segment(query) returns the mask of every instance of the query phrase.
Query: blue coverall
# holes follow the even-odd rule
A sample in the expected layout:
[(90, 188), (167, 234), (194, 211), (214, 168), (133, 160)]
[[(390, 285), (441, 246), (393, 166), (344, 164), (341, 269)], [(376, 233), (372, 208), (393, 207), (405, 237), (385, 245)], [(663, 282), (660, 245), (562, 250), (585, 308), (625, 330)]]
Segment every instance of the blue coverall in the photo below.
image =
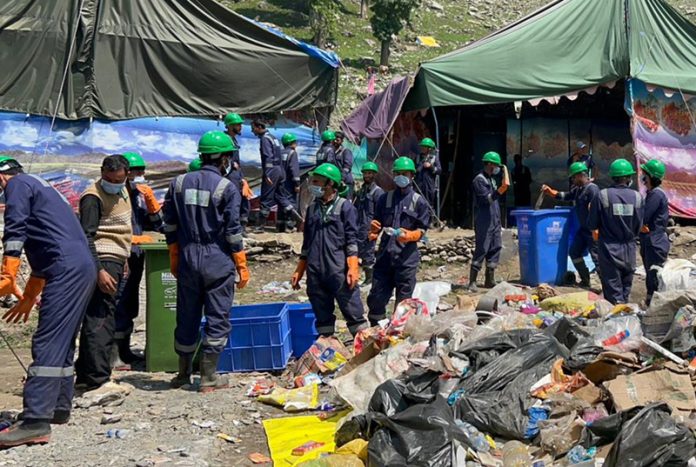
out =
[[(290, 147), (286, 147), (281, 152), (282, 167), (285, 175), (284, 188), (291, 205), (294, 209), (298, 210), (298, 194), (295, 188), (299, 188), (301, 183), (300, 174), (299, 158), (296, 150)], [(284, 224), (293, 229), (295, 225), (294, 219), (285, 212), (279, 210), (278, 222), (280, 227)]]
[[(411, 297), (416, 284), (416, 275), (420, 262), (420, 253), (416, 242), (404, 243), (398, 242), (396, 236), (391, 236), (383, 232), (381, 238), (374, 269), (372, 287), (367, 300), (369, 311), (368, 315), (371, 325), (375, 324), (386, 317), (386, 306), (396, 288), (396, 304)], [(406, 188), (388, 192), (381, 196), (376, 205), (374, 219), (380, 223), (383, 229), (387, 227), (426, 231), (429, 225), (430, 217), (430, 211), (424, 198), (415, 191), (411, 184)]]
[(260, 150), (262, 170), (261, 202), (260, 213), (262, 219), (266, 219), (274, 205), (278, 205), (278, 212), (285, 211), (291, 211), (293, 207), (284, 188), (285, 176), (282, 165), (281, 147), (279, 141), (269, 132), (267, 131), (259, 136), (260, 140)]
[[(235, 183), (241, 194), (242, 190), (243, 171), (241, 165), (240, 150), (237, 149), (231, 152), (230, 160), (231, 168), (227, 178), (234, 183)], [(250, 207), (250, 201), (242, 195), (240, 205), (240, 216), (239, 214), (240, 221), (243, 225), (247, 223), (249, 219)], [(240, 146), (235, 135), (230, 135), (235, 145), (235, 147), (240, 148)]]
[[(128, 260), (129, 275), (120, 281), (117, 296), (117, 302), (115, 314), (115, 326), (114, 339), (123, 339), (129, 336), (133, 330), (134, 320), (138, 315), (140, 305), (139, 296), (139, 289), (144, 269), (145, 255), (142, 249), (137, 245), (131, 245), (131, 254)], [(148, 214), (143, 194), (138, 191), (134, 182), (130, 182), (132, 187), (129, 191), (132, 209), (131, 223), (133, 236), (143, 235), (144, 231), (162, 231), (163, 225), (162, 212)]]
[(335, 331), (335, 319), (334, 310), (336, 301), (347, 323), (348, 328), (352, 335), (367, 326), (358, 285), (351, 290), (347, 283), (347, 257), (358, 255), (357, 213), (352, 203), (343, 198), (336, 196), (330, 203), (324, 204), (323, 200), (317, 200), (309, 205), (305, 218), (304, 231), (301, 259), (306, 260), (307, 268), (307, 293), (316, 317), (316, 329), (319, 334), (325, 336), (333, 335)]
[(226, 344), (230, 330), (229, 316), (233, 301), (236, 265), (230, 255), (243, 250), (242, 229), (239, 220), (240, 193), (236, 185), (220, 175), (219, 170), (211, 165), (204, 165), (200, 171), (180, 175), (173, 180), (166, 195), (163, 209), (167, 244), (179, 243), (179, 259), (177, 276), (177, 322), (175, 332), (175, 350), (181, 356), (186, 356), (194, 353), (198, 339), (202, 310), (206, 318), (202, 348), (205, 353), (219, 354)]
[[(435, 212), (437, 212), (437, 192), (438, 188), (436, 182), (438, 177), (441, 173), (441, 165), (438, 152), (434, 151), (427, 155), (419, 154), (416, 163), (416, 174), (415, 181), (421, 193)], [(427, 162), (431, 164), (430, 168), (425, 168), (424, 165)]]
[(341, 170), (343, 183), (347, 186), (349, 191), (347, 195), (349, 199), (352, 198), (354, 191), (354, 178), (352, 172), (354, 157), (351, 150), (341, 145), (338, 149), (334, 149), (334, 164)]
[(657, 187), (647, 192), (645, 200), (645, 208), (643, 224), (648, 227), (649, 233), (640, 233), (640, 251), (646, 273), (647, 303), (650, 303), (652, 296), (658, 289), (658, 282), (657, 271), (652, 269), (653, 266), (663, 267), (667, 260), (670, 248), (670, 244), (667, 232), (669, 217), (668, 199), (662, 188)]
[(363, 185), (356, 195), (354, 202), (357, 211), (358, 233), (358, 241), (359, 257), (362, 261), (362, 266), (368, 268), (374, 266), (376, 241), (369, 241), (368, 236), (371, 222), (374, 218), (376, 203), (385, 192), (374, 182), (368, 185)]
[(591, 205), (588, 220), (588, 227), (592, 230), (599, 229), (598, 252), (602, 286), (604, 298), (613, 304), (628, 303), (636, 264), (636, 241), (643, 223), (644, 212), (643, 199), (640, 193), (624, 185), (617, 185), (600, 191), (599, 200)]
[(28, 420), (51, 420), (55, 410), (71, 411), (74, 385), (73, 374), (73, 361), (76, 337), (87, 306), (96, 285), (97, 270), (84, 233), (76, 216), (66, 199), (44, 180), (35, 175), (19, 174), (10, 179), (5, 190), (6, 204), (4, 218), (4, 255), (18, 257), (24, 249), (34, 276), (42, 278), (46, 281), (42, 294), (38, 325), (32, 340), (32, 363), (29, 367), (24, 389), (24, 417)]
[(320, 147), (316, 155), (316, 159), (315, 166), (317, 167), (324, 163), (331, 163), (336, 165), (335, 151), (333, 145), (331, 141), (327, 142), (323, 142)]
[(576, 267), (584, 265), (584, 256), (588, 250), (599, 272), (599, 262), (597, 250), (597, 243), (593, 240), (592, 231), (588, 226), (588, 220), (590, 205), (598, 200), (600, 190), (598, 186), (593, 183), (589, 183), (583, 187), (573, 186), (569, 192), (560, 192), (556, 198), (565, 201), (574, 201), (575, 210), (580, 227), (574, 238), (569, 250), (569, 256)]
[(473, 188), (475, 212), (475, 248), (471, 266), (474, 271), (480, 271), (485, 259), (487, 268), (494, 269), (498, 266), (502, 244), (502, 230), (500, 206), (498, 201), (503, 195), (499, 194), (495, 180), (482, 171), (472, 181)]

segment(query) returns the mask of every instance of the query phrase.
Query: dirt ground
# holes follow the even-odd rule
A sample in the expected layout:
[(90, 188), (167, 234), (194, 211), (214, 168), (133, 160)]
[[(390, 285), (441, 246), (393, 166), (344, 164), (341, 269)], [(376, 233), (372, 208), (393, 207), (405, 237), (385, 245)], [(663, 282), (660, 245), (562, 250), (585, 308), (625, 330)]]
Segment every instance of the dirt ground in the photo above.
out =
[[(232, 389), (200, 396), (194, 388), (171, 390), (167, 384), (172, 374), (136, 372), (114, 372), (114, 380), (132, 385), (134, 389), (118, 407), (75, 408), (69, 425), (53, 427), (52, 443), (44, 446), (24, 447), (0, 452), (0, 466), (11, 465), (33, 466), (56, 465), (86, 466), (101, 465), (125, 466), (174, 465), (198, 466), (205, 465), (253, 465), (246, 456), (257, 451), (269, 455), (261, 420), (286, 415), (281, 411), (246, 398), (246, 389), (260, 374), (231, 374)], [(259, 289), (269, 282), (289, 280), (297, 262), (293, 258), (273, 263), (250, 262), (252, 281), (247, 289), (236, 294), (235, 301), (242, 304), (281, 301), (306, 301), (305, 290), (281, 294), (259, 294)], [(21, 410), (23, 369), (8, 349), (4, 341), (0, 341), (0, 357), (4, 363), (0, 368), (0, 410)], [(25, 366), (31, 362), (30, 337), (36, 318), (35, 312), (29, 324), (12, 326), (0, 322), (0, 330), (10, 342)], [(466, 283), (470, 265), (451, 263), (446, 265), (424, 264), (419, 273), (419, 280), (441, 280), (453, 283)], [(499, 278), (515, 283), (520, 277), (517, 247), (511, 231), (505, 234), (503, 258), (498, 271)], [(141, 311), (133, 339), (135, 346), (143, 349), (145, 343), (144, 306)], [(635, 276), (632, 300), (639, 303), (645, 295), (644, 277)], [(428, 233), (431, 240), (441, 240), (463, 235), (462, 229)], [(673, 248), (674, 256), (690, 258), (696, 249), (688, 246)], [(299, 234), (283, 234), (279, 239), (292, 242), (296, 252), (302, 239)], [(123, 439), (108, 438), (106, 432), (110, 429), (128, 430)], [(122, 417), (117, 423), (102, 425), (103, 415)], [(220, 432), (239, 439), (232, 443), (216, 438)], [(442, 300), (452, 305), (457, 299), (453, 293)], [(273, 233), (262, 236), (272, 238)]]

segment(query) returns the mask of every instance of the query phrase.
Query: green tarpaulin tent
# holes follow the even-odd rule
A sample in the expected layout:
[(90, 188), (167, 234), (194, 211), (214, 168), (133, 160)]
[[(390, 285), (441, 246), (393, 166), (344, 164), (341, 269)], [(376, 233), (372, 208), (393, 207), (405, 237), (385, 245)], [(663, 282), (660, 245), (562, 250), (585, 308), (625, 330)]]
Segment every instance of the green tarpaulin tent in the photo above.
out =
[(266, 29), (209, 0), (4, 0), (0, 5), (0, 109), (39, 115), (56, 115), (62, 119), (97, 118), (115, 120), (154, 116), (184, 116), (215, 115), (227, 111), (255, 113), (328, 107), (335, 105), (338, 79), (338, 66), (320, 53), (313, 54), (300, 44)]
[(422, 63), (404, 107), (414, 109), (442, 106), (492, 104), (556, 96), (630, 77), (637, 78), (649, 84), (696, 94), (696, 27), (663, 0), (558, 0), (515, 23), (461, 49)]

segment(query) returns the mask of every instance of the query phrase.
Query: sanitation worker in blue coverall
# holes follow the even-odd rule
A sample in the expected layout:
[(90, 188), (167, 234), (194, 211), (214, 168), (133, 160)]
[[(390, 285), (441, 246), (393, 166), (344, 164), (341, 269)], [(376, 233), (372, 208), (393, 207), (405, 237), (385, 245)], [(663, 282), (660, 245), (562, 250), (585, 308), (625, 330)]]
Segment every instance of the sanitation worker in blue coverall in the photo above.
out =
[(315, 200), (307, 209), (302, 248), (299, 262), (290, 282), (294, 289), (298, 289), (303, 275), (307, 272), (307, 293), (315, 315), (317, 332), (322, 336), (332, 336), (335, 332), (335, 319), (334, 310), (336, 301), (346, 321), (350, 333), (354, 336), (361, 330), (367, 327), (358, 285), (359, 275), (357, 215), (355, 208), (347, 199), (338, 196), (338, 192), (341, 187), (342, 178), (340, 170), (332, 164), (327, 163), (319, 166), (311, 173), (310, 190)]
[(230, 154), (236, 147), (229, 136), (219, 131), (210, 131), (201, 137), (198, 147), (202, 163), (200, 170), (180, 175), (173, 180), (165, 197), (164, 213), (165, 229), (170, 255), (171, 273), (177, 277), (177, 320), (174, 346), (179, 358), (179, 373), (171, 382), (172, 388), (190, 384), (193, 356), (197, 347), (202, 311), (207, 320), (201, 345), (202, 355), (200, 365), (201, 381), (200, 392), (207, 392), (228, 387), (227, 377), (216, 374), (219, 356), (227, 342), (230, 329), (229, 317), (234, 295), (235, 269), (239, 278), (238, 288), (244, 288), (249, 280), (246, 256), (243, 250), (242, 229), (239, 219), (240, 194), (238, 187), (222, 175), (228, 171)]
[(628, 303), (636, 264), (636, 241), (643, 225), (644, 211), (644, 203), (641, 194), (631, 188), (632, 176), (636, 173), (631, 163), (624, 159), (617, 159), (610, 165), (609, 176), (614, 180), (614, 186), (600, 191), (599, 200), (591, 205), (588, 220), (588, 227), (592, 230), (598, 230), (598, 252), (602, 286), (604, 298), (613, 304)]
[(67, 200), (39, 176), (23, 174), (21, 164), (7, 156), (0, 156), (0, 187), (4, 190), (6, 202), (4, 217), (4, 253), (0, 275), (0, 296), (11, 294), (20, 295), (16, 282), (22, 249), (26, 255), (32, 272), (20, 301), (2, 317), (9, 322), (27, 321), (38, 296), (42, 294), (38, 325), (32, 340), (32, 363), (28, 369), (24, 390), (24, 410), (18, 422), (0, 433), (0, 448), (48, 442), (51, 431), (50, 424), (63, 424), (68, 422), (71, 411), (74, 385), (73, 376), (73, 360), (76, 337), (86, 309), (96, 284), (97, 270), (84, 233), (78, 220)]
[(240, 205), (240, 222), (244, 230), (248, 223), (250, 211), (250, 201), (244, 194), (243, 188), (246, 183), (241, 165), (240, 146), (237, 139), (242, 133), (242, 127), (244, 120), (238, 113), (228, 113), (224, 119), (224, 124), (226, 128), (226, 132), (232, 140), (236, 148), (230, 155), (230, 169), (227, 178), (236, 184), (242, 194)]
[(252, 131), (260, 140), (260, 151), (262, 171), (261, 204), (256, 230), (258, 232), (263, 232), (272, 208), (276, 204), (278, 212), (293, 218), (296, 222), (303, 222), (302, 218), (293, 206), (287, 193), (284, 188), (285, 176), (282, 166), (282, 159), (280, 142), (267, 130), (265, 121), (255, 120), (252, 124)]
[(344, 185), (348, 190), (346, 196), (348, 199), (352, 199), (354, 191), (354, 178), (352, 172), (354, 157), (352, 151), (344, 146), (345, 134), (341, 131), (336, 131), (333, 143), (334, 149), (334, 163), (341, 171)]
[[(472, 184), (475, 201), (475, 249), (472, 260), (468, 289), (473, 292), (478, 291), (476, 281), (484, 261), (486, 261), (485, 287), (490, 288), (496, 285), (495, 270), (498, 265), (502, 246), (502, 229), (499, 199), (504, 196), (510, 184), (508, 172), (498, 153), (492, 151), (484, 154), (482, 161), (484, 166), (482, 171), (474, 177)], [(501, 172), (501, 166), (503, 174), (502, 184), (499, 188), (494, 177)]]
[(435, 143), (431, 138), (424, 138), (420, 143), (420, 153), (416, 161), (416, 173), (415, 182), (419, 190), (433, 210), (433, 212), (437, 212), (437, 178), (441, 173), (441, 166)]
[(386, 307), (394, 291), (396, 290), (396, 305), (406, 298), (411, 298), (416, 284), (416, 274), (421, 261), (417, 243), (421, 240), (429, 226), (430, 210), (424, 198), (413, 189), (413, 180), (416, 170), (413, 160), (407, 157), (399, 157), (393, 164), (394, 181), (397, 186), (396, 190), (385, 193), (379, 199), (376, 206), (374, 218), (370, 226), (369, 240), (374, 241), (381, 231), (382, 236), (374, 269), (372, 288), (367, 299), (369, 311), (368, 316), (371, 326), (377, 325), (379, 321), (386, 318)]
[[(284, 189), (288, 196), (291, 204), (296, 211), (298, 208), (298, 199), (301, 185), (299, 159), (297, 151), (297, 138), (295, 134), (291, 133), (287, 133), (282, 136), (281, 141), (283, 148), (281, 155), (282, 165), (285, 176)], [(287, 230), (293, 232), (296, 227), (295, 219), (280, 210), (277, 226), (279, 232), (283, 232)]]
[(119, 285), (115, 315), (114, 350), (112, 357), (112, 362), (116, 367), (121, 363), (128, 365), (144, 360), (141, 356), (133, 354), (130, 347), (130, 342), (134, 324), (134, 319), (138, 316), (140, 304), (139, 290), (144, 269), (145, 255), (139, 245), (152, 242), (152, 237), (143, 233), (147, 231), (162, 231), (163, 225), (161, 207), (152, 189), (146, 184), (145, 177), (146, 164), (143, 158), (138, 154), (133, 152), (127, 152), (122, 155), (129, 161), (129, 168), (127, 188), (131, 203), (132, 211), (131, 221), (133, 234), (131, 252), (128, 262), (129, 275), (122, 279)]
[(370, 284), (372, 281), (375, 258), (375, 253), (376, 241), (368, 239), (371, 224), (374, 217), (376, 203), (384, 192), (375, 182), (378, 171), (378, 167), (376, 163), (372, 162), (367, 162), (362, 166), (363, 184), (360, 190), (356, 193), (354, 202), (358, 215), (358, 239), (359, 257), (365, 276), (364, 284)]
[(336, 163), (334, 147), (334, 142), (336, 138), (336, 133), (331, 130), (325, 130), (321, 136), (322, 143), (316, 155), (315, 168), (325, 163), (330, 163), (335, 165)]
[(646, 273), (646, 285), (647, 291), (646, 304), (650, 304), (652, 297), (658, 286), (657, 272), (653, 267), (663, 267), (667, 260), (670, 248), (670, 244), (667, 232), (669, 216), (668, 198), (660, 186), (665, 175), (665, 166), (661, 161), (653, 159), (640, 166), (643, 172), (642, 180), (648, 191), (645, 200), (645, 208), (643, 224), (640, 235), (641, 255)]
[(588, 220), (590, 205), (598, 200), (600, 189), (589, 179), (589, 170), (584, 162), (575, 162), (569, 168), (569, 176), (572, 186), (570, 192), (559, 192), (546, 185), (542, 185), (542, 191), (549, 196), (565, 201), (574, 201), (575, 210), (580, 227), (569, 249), (569, 255), (580, 277), (580, 287), (590, 288), (590, 272), (585, 263), (584, 256), (588, 251), (599, 271), (599, 262), (597, 250), (597, 244), (593, 237), (593, 233), (588, 226)]

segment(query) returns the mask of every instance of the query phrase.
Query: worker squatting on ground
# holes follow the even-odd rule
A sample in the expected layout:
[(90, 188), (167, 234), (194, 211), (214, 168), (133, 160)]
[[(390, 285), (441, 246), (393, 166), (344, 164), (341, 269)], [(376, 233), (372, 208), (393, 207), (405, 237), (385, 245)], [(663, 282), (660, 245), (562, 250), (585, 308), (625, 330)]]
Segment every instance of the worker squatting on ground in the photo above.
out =
[(370, 225), (369, 240), (375, 240), (381, 231), (382, 236), (374, 268), (372, 287), (367, 299), (369, 311), (368, 316), (371, 326), (386, 318), (386, 307), (395, 290), (397, 304), (407, 298), (411, 298), (416, 284), (416, 276), (420, 263), (420, 254), (416, 244), (421, 240), (429, 226), (430, 210), (424, 198), (413, 189), (413, 179), (416, 171), (414, 161), (407, 157), (399, 157), (393, 164), (394, 181), (398, 189), (383, 194), (376, 204), (374, 218)]
[(226, 132), (233, 142), (236, 149), (230, 154), (230, 169), (227, 178), (238, 186), (239, 190), (242, 195), (240, 203), (240, 211), (239, 218), (243, 229), (247, 227), (250, 211), (250, 201), (248, 196), (245, 196), (245, 186), (248, 191), (248, 186), (243, 174), (241, 163), (240, 150), (240, 146), (237, 139), (242, 133), (242, 127), (244, 120), (238, 113), (228, 113), (225, 117), (223, 122), (226, 128)]
[(140, 304), (139, 290), (145, 263), (145, 255), (139, 245), (153, 242), (152, 237), (143, 233), (147, 231), (162, 231), (163, 225), (161, 207), (153, 191), (145, 182), (145, 175), (146, 165), (144, 160), (139, 154), (132, 152), (127, 152), (122, 155), (129, 161), (129, 169), (128, 182), (126, 186), (131, 203), (132, 214), (131, 218), (133, 235), (131, 253), (128, 259), (128, 275), (120, 281), (115, 314), (114, 350), (112, 356), (112, 362), (115, 366), (121, 363), (131, 364), (144, 359), (132, 353), (130, 343), (134, 325), (134, 320), (138, 315)]
[(237, 185), (225, 178), (230, 162), (230, 153), (236, 148), (230, 137), (219, 131), (211, 131), (204, 134), (199, 141), (198, 149), (202, 162), (201, 170), (177, 176), (170, 185), (165, 197), (164, 214), (166, 240), (169, 248), (171, 273), (177, 277), (177, 314), (174, 346), (179, 358), (179, 372), (170, 384), (175, 388), (190, 384), (193, 358), (198, 342), (202, 312), (206, 318), (201, 345), (202, 355), (200, 363), (201, 384), (200, 391), (207, 392), (228, 386), (228, 378), (216, 374), (219, 355), (225, 347), (231, 327), (229, 317), (234, 295), (235, 269), (239, 278), (238, 288), (244, 288), (249, 280), (246, 257), (243, 247), (242, 227), (239, 221), (240, 194)]
[(430, 138), (423, 138), (420, 143), (420, 152), (416, 160), (416, 173), (415, 182), (419, 190), (435, 213), (437, 212), (437, 178), (441, 173), (441, 165), (435, 142)]
[(324, 163), (311, 172), (310, 191), (316, 200), (308, 206), (304, 228), (303, 243), (299, 262), (291, 280), (292, 288), (297, 289), (306, 270), (307, 276), (307, 294), (315, 314), (317, 332), (323, 336), (332, 336), (335, 331), (335, 320), (334, 310), (336, 301), (347, 323), (349, 332), (354, 336), (362, 329), (367, 327), (358, 284), (359, 276), (357, 213), (351, 202), (337, 195), (342, 182), (341, 172), (334, 164)]
[(592, 203), (588, 219), (588, 227), (592, 230), (598, 230), (598, 252), (602, 286), (604, 298), (613, 304), (628, 303), (636, 264), (636, 241), (643, 225), (644, 209), (642, 196), (636, 191), (630, 188), (632, 184), (632, 176), (636, 173), (632, 165), (626, 159), (617, 159), (610, 165), (609, 176), (614, 180), (614, 186), (600, 191), (598, 202)]
[(80, 200), (80, 220), (98, 270), (97, 286), (88, 305), (82, 325), (80, 337), (79, 355), (76, 365), (76, 385), (85, 390), (94, 390), (109, 381), (112, 368), (112, 353), (114, 342), (116, 295), (131, 253), (132, 233), (132, 211), (130, 197), (126, 185), (129, 168), (129, 161), (121, 155), (111, 155), (102, 160), (101, 178), (84, 192)]
[(331, 130), (325, 130), (321, 136), (322, 143), (316, 154), (315, 167), (317, 167), (324, 163), (330, 163), (335, 164), (335, 153), (333, 144), (336, 138), (335, 132)]
[(43, 294), (38, 325), (32, 340), (32, 363), (28, 368), (23, 397), (23, 411), (18, 422), (0, 433), (0, 448), (48, 442), (51, 431), (50, 424), (63, 424), (68, 422), (72, 408), (73, 388), (73, 363), (76, 336), (86, 308), (95, 286), (97, 271), (84, 234), (67, 200), (46, 181), (37, 176), (24, 174), (20, 163), (7, 156), (0, 156), (0, 187), (4, 190), (5, 200), (2, 272), (0, 274), (0, 295), (19, 294), (16, 281), (23, 249), (32, 271), (20, 301), (2, 317), (9, 322), (27, 321), (38, 296)]
[(352, 199), (354, 191), (354, 178), (352, 172), (354, 157), (352, 151), (343, 145), (345, 138), (345, 134), (341, 131), (336, 131), (333, 143), (334, 151), (334, 163), (341, 171), (343, 184), (348, 190), (346, 194), (346, 199)]
[(665, 175), (665, 166), (660, 160), (650, 160), (641, 166), (643, 173), (642, 180), (647, 189), (643, 224), (640, 235), (641, 255), (646, 274), (646, 285), (647, 291), (646, 304), (650, 304), (652, 296), (658, 287), (657, 271), (653, 267), (662, 267), (667, 262), (670, 246), (667, 230), (667, 226), (669, 218), (668, 199), (665, 193), (660, 186)]
[(375, 258), (375, 252), (376, 240), (370, 240), (368, 237), (371, 223), (374, 218), (375, 207), (378, 200), (384, 192), (376, 183), (376, 177), (379, 169), (376, 163), (372, 162), (367, 162), (362, 166), (363, 184), (361, 188), (356, 194), (354, 198), (354, 204), (356, 208), (358, 216), (358, 241), (359, 257), (365, 276), (364, 284), (370, 284), (372, 281)]
[(584, 162), (574, 162), (569, 168), (568, 174), (572, 185), (570, 192), (559, 192), (546, 185), (542, 185), (542, 191), (547, 195), (563, 201), (573, 201), (579, 225), (579, 229), (574, 237), (569, 249), (569, 255), (580, 277), (580, 287), (590, 288), (590, 272), (585, 263), (584, 257), (588, 250), (599, 272), (599, 263), (597, 251), (597, 244), (587, 222), (589, 214), (590, 205), (598, 200), (600, 189), (589, 179), (589, 170)]
[(252, 124), (253, 133), (260, 139), (260, 151), (262, 171), (261, 202), (259, 216), (257, 223), (257, 231), (262, 233), (273, 206), (277, 205), (278, 212), (291, 217), (297, 222), (302, 222), (302, 218), (290, 202), (289, 196), (284, 187), (285, 176), (282, 166), (281, 146), (277, 139), (266, 128), (266, 122), (256, 119)]
[[(482, 161), (484, 166), (482, 171), (474, 177), (472, 184), (475, 201), (475, 250), (472, 259), (468, 289), (473, 292), (477, 291), (477, 278), (484, 261), (486, 262), (485, 287), (495, 287), (495, 270), (498, 265), (502, 246), (502, 229), (499, 199), (504, 196), (509, 186), (509, 175), (506, 167), (502, 162), (499, 154), (491, 151), (484, 154)], [(493, 177), (501, 172), (501, 166), (503, 174), (502, 184), (498, 188), (496, 181)]]
[[(291, 133), (287, 133), (282, 136), (281, 141), (283, 148), (281, 155), (282, 168), (285, 176), (284, 185), (284, 189), (287, 194), (291, 204), (295, 210), (299, 209), (298, 199), (301, 185), (299, 159), (297, 151), (297, 138), (295, 134)], [(278, 215), (277, 228), (278, 232), (283, 232), (287, 230), (293, 232), (296, 227), (296, 220), (283, 211), (279, 211)]]

